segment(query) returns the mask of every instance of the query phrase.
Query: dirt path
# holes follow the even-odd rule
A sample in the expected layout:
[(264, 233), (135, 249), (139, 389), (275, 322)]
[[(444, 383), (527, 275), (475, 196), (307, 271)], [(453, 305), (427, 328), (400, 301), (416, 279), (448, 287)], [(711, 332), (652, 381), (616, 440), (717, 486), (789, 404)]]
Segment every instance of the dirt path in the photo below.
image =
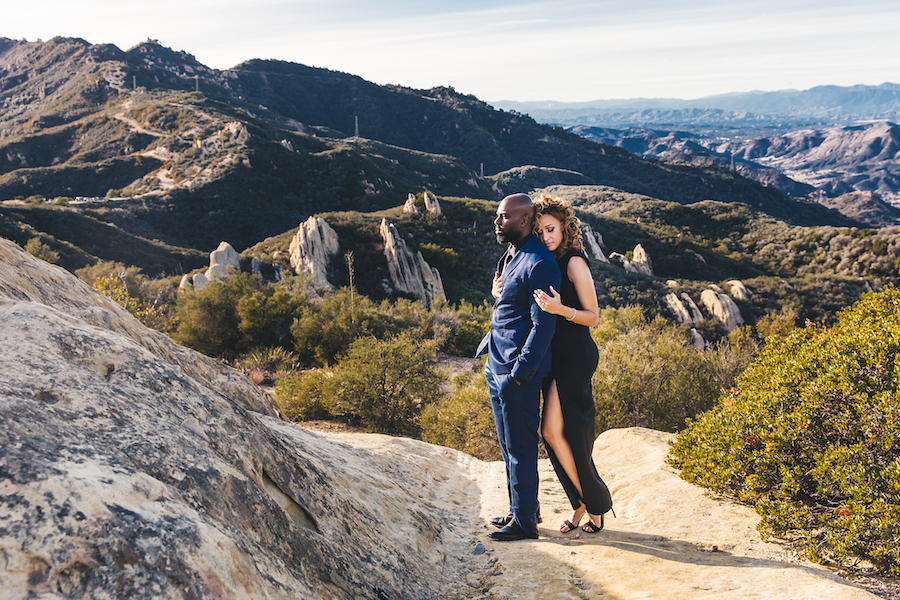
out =
[[(487, 524), (478, 534), (488, 552), (482, 555), (486, 583), (478, 597), (497, 599), (667, 599), (772, 599), (859, 600), (879, 597), (853, 585), (821, 567), (802, 560), (783, 545), (762, 542), (755, 528), (760, 518), (750, 508), (705, 496), (702, 490), (681, 480), (664, 461), (671, 435), (644, 429), (627, 429), (608, 431), (598, 438), (594, 454), (598, 470), (612, 490), (617, 518), (607, 515), (605, 530), (595, 535), (579, 532), (560, 534), (558, 528), (571, 509), (547, 459), (541, 462), (541, 503), (543, 518), (540, 540), (503, 543), (489, 541)], [(473, 474), (482, 490), (481, 515), (483, 522), (507, 509), (502, 463), (481, 463), (481, 470)]]

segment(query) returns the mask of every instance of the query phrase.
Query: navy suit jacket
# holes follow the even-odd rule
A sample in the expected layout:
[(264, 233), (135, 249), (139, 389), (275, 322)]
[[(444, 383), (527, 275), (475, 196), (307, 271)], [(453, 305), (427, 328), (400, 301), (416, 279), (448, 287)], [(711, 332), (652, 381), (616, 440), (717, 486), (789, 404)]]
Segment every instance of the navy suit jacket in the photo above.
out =
[(535, 301), (533, 295), (538, 288), (549, 294), (549, 286), (560, 291), (561, 275), (555, 258), (536, 236), (532, 236), (518, 251), (502, 272), (502, 293), (496, 300), (492, 311), (491, 328), (480, 344), (476, 356), (487, 354), (488, 366), (494, 374), (510, 374), (520, 381), (529, 381), (536, 375), (543, 375), (550, 370), (550, 343), (556, 326), (556, 316), (543, 311)]

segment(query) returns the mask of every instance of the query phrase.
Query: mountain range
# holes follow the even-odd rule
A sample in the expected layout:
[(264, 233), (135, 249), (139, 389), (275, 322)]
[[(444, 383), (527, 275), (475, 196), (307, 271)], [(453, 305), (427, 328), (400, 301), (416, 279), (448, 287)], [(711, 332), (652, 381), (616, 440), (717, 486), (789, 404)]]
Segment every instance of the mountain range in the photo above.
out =
[[(578, 205), (582, 219), (602, 234), (607, 250), (628, 257), (638, 242), (652, 254), (658, 277), (720, 282), (735, 277), (853, 276), (830, 285), (828, 294), (815, 293), (819, 315), (848, 303), (868, 284), (858, 277), (891, 278), (895, 243), (893, 230), (874, 236), (839, 232), (894, 223), (890, 208), (877, 197), (798, 196), (759, 182), (723, 162), (638, 155), (621, 144), (588, 140), (586, 132), (540, 122), (515, 110), (506, 111), (445, 86), (425, 90), (374, 84), (354, 75), (279, 61), (251, 60), (224, 71), (207, 68), (188, 53), (165, 48), (151, 39), (128, 50), (67, 37), (41, 43), (0, 39), (0, 200), (0, 235), (24, 245), (35, 237), (59, 254), (59, 264), (72, 271), (105, 260), (137, 267), (150, 276), (179, 277), (208, 264), (208, 253), (224, 239), (246, 255), (270, 261), (275, 252), (287, 251), (292, 234), (311, 215), (326, 216), (341, 238), (343, 250), (355, 252), (359, 291), (384, 297), (377, 224), (389, 217), (412, 248), (440, 268), (449, 299), (482, 302), (498, 248), (491, 229), (492, 204), (511, 192), (551, 189)], [(631, 279), (618, 268), (599, 267), (598, 290), (613, 305), (648, 302), (656, 308), (662, 282)], [(439, 222), (405, 216), (401, 208), (409, 195), (428, 191), (440, 197), (445, 211)], [(796, 282), (776, 293), (802, 306), (801, 290), (821, 289), (819, 282)], [(759, 295), (759, 312), (772, 309), (765, 295)], [(754, 153), (734, 147), (728, 153), (744, 152), (736, 167)], [(347, 281), (345, 271), (331, 281)], [(828, 245), (837, 234), (842, 245)]]
[(670, 98), (640, 98), (616, 100), (598, 100), (587, 102), (522, 102), (506, 100), (491, 103), (498, 108), (526, 113), (542, 122), (549, 121), (571, 124), (576, 121), (584, 124), (586, 119), (596, 119), (595, 125), (612, 126), (618, 125), (641, 126), (664, 122), (715, 125), (725, 125), (730, 122), (775, 126), (785, 122), (827, 125), (852, 123), (869, 120), (900, 120), (900, 84), (884, 83), (877, 86), (858, 85), (846, 87), (836, 86), (819, 86), (804, 90), (758, 91), (708, 96), (690, 100)]
[(639, 99), (568, 103), (544, 102), (521, 103), (504, 101), (496, 104), (506, 109), (524, 112), (541, 122), (558, 125), (594, 141), (626, 148), (639, 156), (671, 161), (708, 162), (724, 165), (765, 184), (771, 184), (792, 197), (849, 196), (830, 205), (845, 205), (864, 202), (871, 206), (854, 214), (869, 214), (868, 224), (878, 226), (895, 223), (899, 213), (878, 205), (877, 199), (900, 204), (900, 132), (894, 122), (900, 117), (900, 85), (888, 83), (877, 86), (822, 86), (803, 91), (792, 90), (719, 95), (690, 100), (664, 99)]

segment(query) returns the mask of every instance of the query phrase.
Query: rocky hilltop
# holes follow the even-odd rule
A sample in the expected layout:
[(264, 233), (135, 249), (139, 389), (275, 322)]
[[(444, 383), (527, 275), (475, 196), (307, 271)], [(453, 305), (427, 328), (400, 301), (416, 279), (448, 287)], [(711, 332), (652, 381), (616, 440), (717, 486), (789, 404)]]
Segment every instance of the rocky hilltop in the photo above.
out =
[[(35, 259), (0, 238), (0, 410), (4, 424), (0, 440), (0, 577), (4, 598), (48, 595), (83, 598), (433, 598), (439, 581), (458, 581), (471, 523), (434, 507), (420, 491), (450, 485), (461, 503), (477, 502), (477, 494), (457, 471), (469, 459), (453, 451), (406, 440), (387, 441), (381, 454), (329, 440), (281, 421), (267, 397), (244, 376), (146, 329), (113, 302), (97, 294), (61, 269)], [(397, 457), (415, 454), (415, 466)]]
[(0, 586), (3, 598), (325, 598), (329, 599), (510, 598), (532, 599), (595, 598), (801, 598), (860, 600), (877, 597), (816, 566), (799, 560), (784, 546), (761, 542), (754, 528), (759, 519), (751, 509), (706, 497), (664, 464), (671, 435), (642, 429), (610, 430), (598, 438), (594, 459), (612, 489), (617, 515), (600, 535), (558, 534), (555, 525), (568, 515), (567, 503), (547, 461), (541, 461), (541, 501), (544, 518), (540, 540), (507, 544), (490, 543), (485, 519), (506, 509), (502, 462), (484, 463), (455, 451), (407, 439), (365, 434), (317, 434), (281, 420), (266, 396), (241, 375), (144, 328), (126, 312), (63, 271), (0, 239), (0, 419)]

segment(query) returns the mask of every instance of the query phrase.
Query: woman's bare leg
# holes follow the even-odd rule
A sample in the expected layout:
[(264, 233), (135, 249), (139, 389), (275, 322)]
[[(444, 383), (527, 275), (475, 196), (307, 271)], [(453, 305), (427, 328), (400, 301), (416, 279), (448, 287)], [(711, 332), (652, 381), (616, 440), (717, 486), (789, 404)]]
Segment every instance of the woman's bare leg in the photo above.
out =
[[(544, 441), (551, 447), (564, 471), (574, 485), (580, 497), (582, 494), (582, 490), (578, 476), (573, 454), (570, 446), (564, 435), (564, 423), (556, 384), (553, 380), (545, 398), (541, 429)], [(583, 502), (578, 508), (574, 510), (569, 520), (573, 525), (577, 527), (585, 511), (585, 506)]]

